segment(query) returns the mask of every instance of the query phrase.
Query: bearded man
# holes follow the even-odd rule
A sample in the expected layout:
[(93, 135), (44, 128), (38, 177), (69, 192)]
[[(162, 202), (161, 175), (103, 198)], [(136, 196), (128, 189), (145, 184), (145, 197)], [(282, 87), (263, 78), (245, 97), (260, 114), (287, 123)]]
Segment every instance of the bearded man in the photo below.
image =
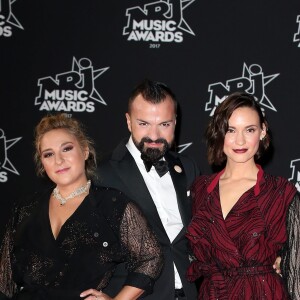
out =
[[(163, 83), (145, 80), (132, 91), (128, 104), (128, 111), (126, 115), (127, 125), (131, 134), (130, 138), (121, 142), (108, 158), (99, 163), (98, 174), (102, 186), (117, 188), (127, 195), (140, 207), (157, 237), (163, 250), (165, 261), (161, 275), (154, 285), (153, 295), (143, 295), (144, 300), (197, 300), (196, 286), (186, 280), (186, 271), (192, 256), (185, 236), (186, 228), (191, 219), (191, 199), (189, 191), (190, 186), (199, 173), (196, 165), (193, 160), (181, 154), (171, 151), (174, 141), (177, 111), (177, 103), (174, 93)], [(125, 266), (119, 266), (115, 272), (105, 292), (113, 298), (120, 286), (125, 284), (126, 270)]]

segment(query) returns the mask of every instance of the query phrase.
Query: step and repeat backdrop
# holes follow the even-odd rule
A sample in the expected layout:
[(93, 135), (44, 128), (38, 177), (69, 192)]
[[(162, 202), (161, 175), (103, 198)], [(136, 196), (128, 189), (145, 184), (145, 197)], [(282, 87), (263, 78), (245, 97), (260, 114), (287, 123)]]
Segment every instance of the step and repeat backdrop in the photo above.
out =
[(177, 150), (193, 157), (198, 163), (202, 173), (209, 173), (213, 171), (206, 161), (206, 154), (203, 136), (207, 123), (215, 108), (230, 93), (241, 90), (254, 94), (268, 118), (273, 137), (273, 151), (266, 157), (265, 170), (273, 174), (287, 177), (300, 188), (300, 0), (259, 0), (245, 1), (227, 0), (223, 1), (203, 0), (124, 0), (120, 1), (86, 0), (53, 0), (49, 1), (31, 0), (0, 0), (0, 211), (0, 229), (6, 223), (13, 201), (42, 187), (45, 183), (36, 177), (33, 161), (33, 130), (41, 117), (49, 113), (65, 112), (79, 119), (85, 124), (90, 135), (95, 141), (99, 157), (111, 151), (128, 134), (125, 115), (129, 93), (135, 85), (145, 78), (164, 82), (174, 91), (180, 104), (176, 143)]

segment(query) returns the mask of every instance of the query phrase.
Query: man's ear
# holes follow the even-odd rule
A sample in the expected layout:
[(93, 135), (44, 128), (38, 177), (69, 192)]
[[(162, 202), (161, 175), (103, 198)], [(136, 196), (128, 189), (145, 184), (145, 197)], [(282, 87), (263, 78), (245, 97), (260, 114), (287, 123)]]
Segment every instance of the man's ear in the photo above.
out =
[(128, 129), (131, 133), (131, 119), (129, 113), (127, 113), (125, 114), (127, 122)]

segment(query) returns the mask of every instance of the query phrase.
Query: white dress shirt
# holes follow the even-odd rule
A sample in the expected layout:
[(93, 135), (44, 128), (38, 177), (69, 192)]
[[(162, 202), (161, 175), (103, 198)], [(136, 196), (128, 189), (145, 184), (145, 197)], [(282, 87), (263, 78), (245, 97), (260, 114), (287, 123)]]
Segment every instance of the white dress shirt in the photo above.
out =
[[(129, 151), (133, 157), (144, 179), (146, 185), (151, 195), (163, 225), (168, 236), (171, 242), (172, 242), (182, 229), (183, 225), (179, 211), (178, 206), (177, 198), (174, 186), (169, 171), (164, 176), (160, 177), (157, 173), (153, 165), (148, 173), (141, 157), (141, 153), (136, 147), (133, 142), (132, 138), (131, 136), (126, 146)], [(175, 279), (175, 288), (178, 289), (182, 288), (182, 284), (177, 270), (174, 263)]]

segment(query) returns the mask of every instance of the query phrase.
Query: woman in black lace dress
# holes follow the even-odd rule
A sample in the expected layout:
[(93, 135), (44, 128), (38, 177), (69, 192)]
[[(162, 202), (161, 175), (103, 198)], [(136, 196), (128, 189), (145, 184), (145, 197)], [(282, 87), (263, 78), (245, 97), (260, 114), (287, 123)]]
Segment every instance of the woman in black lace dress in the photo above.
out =
[(0, 259), (0, 299), (14, 298), (19, 300), (32, 299), (92, 299), (107, 300), (112, 299), (101, 291), (107, 284), (117, 264), (126, 261), (129, 276), (114, 300), (133, 300), (146, 293), (151, 293), (152, 287), (161, 270), (163, 262), (161, 250), (157, 241), (140, 211), (127, 197), (117, 190), (97, 187), (90, 182), (96, 166), (94, 146), (83, 130), (81, 124), (63, 114), (44, 117), (37, 126), (35, 142), (36, 150), (35, 158), (38, 174), (45, 174), (55, 185), (42, 193), (37, 193), (29, 199), (24, 199), (16, 204), (1, 246)]

